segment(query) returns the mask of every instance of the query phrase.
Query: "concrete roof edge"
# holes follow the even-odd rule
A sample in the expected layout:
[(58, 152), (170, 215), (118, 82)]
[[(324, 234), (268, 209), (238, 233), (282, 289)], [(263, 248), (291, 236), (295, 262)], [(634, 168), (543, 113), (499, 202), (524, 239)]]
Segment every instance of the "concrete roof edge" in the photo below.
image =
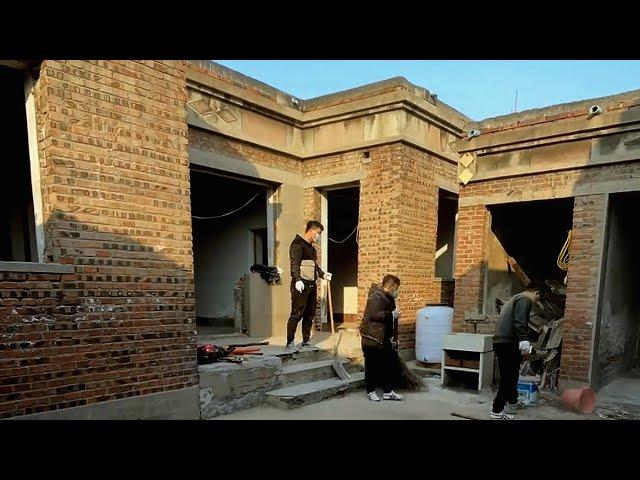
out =
[(299, 110), (302, 101), (296, 97), (288, 93), (278, 89), (268, 84), (243, 74), (230, 68), (209, 60), (187, 60), (187, 63), (207, 70), (219, 77), (238, 87), (243, 88), (249, 87), (274, 102), (280, 104)]
[(187, 60), (187, 63), (201, 69), (205, 69), (213, 74), (219, 79), (239, 88), (248, 89), (262, 96), (267, 100), (303, 112), (317, 111), (326, 108), (338, 105), (357, 101), (364, 98), (373, 97), (387, 90), (396, 88), (406, 91), (410, 102), (412, 97), (416, 100), (416, 105), (420, 101), (429, 102), (435, 108), (447, 116), (459, 119), (457, 123), (460, 129), (464, 123), (473, 121), (467, 116), (438, 99), (433, 99), (433, 93), (426, 88), (415, 85), (403, 77), (395, 77), (345, 90), (305, 100), (300, 99), (260, 81), (245, 75), (232, 69), (209, 60)]
[(380, 91), (398, 87), (407, 91), (412, 96), (433, 104), (436, 108), (445, 110), (450, 114), (457, 116), (464, 122), (471, 122), (472, 119), (439, 99), (436, 94), (425, 88), (414, 84), (402, 76), (397, 76), (391, 78), (375, 82), (309, 99), (301, 101), (303, 112), (317, 110), (340, 104), (342, 100), (347, 99), (350, 101), (355, 101), (359, 98), (373, 96)]
[(600, 105), (605, 111), (617, 103), (626, 103), (630, 105), (621, 105), (616, 107), (621, 108), (627, 106), (640, 105), (640, 89), (602, 97), (586, 99), (543, 107), (489, 118), (479, 121), (472, 121), (465, 124), (465, 130), (474, 129), (494, 131), (498, 131), (528, 126), (534, 123), (541, 123), (547, 121), (552, 121), (575, 117), (582, 113), (587, 117), (589, 108), (594, 105)]

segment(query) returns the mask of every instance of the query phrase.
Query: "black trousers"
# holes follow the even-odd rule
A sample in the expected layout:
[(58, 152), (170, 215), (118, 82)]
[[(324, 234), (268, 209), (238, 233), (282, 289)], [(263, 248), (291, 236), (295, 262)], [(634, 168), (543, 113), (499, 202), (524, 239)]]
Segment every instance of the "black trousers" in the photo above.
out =
[(362, 347), (365, 363), (365, 381), (367, 394), (372, 392), (381, 387), (386, 394), (392, 390), (393, 365), (394, 367), (393, 358), (394, 353), (390, 343), (386, 341), (384, 346), (377, 347), (373, 347), (363, 342)]
[(297, 292), (293, 283), (291, 286), (291, 298), (292, 305), (291, 310), (291, 314), (287, 323), (287, 344), (293, 342), (298, 324), (302, 318), (302, 326), (303, 342), (308, 342), (310, 339), (312, 326), (316, 315), (317, 293), (317, 288), (315, 283), (309, 283), (305, 282), (305, 287), (302, 293)]
[(497, 356), (500, 376), (499, 386), (497, 394), (493, 403), (493, 413), (501, 413), (507, 402), (511, 404), (517, 403), (518, 399), (517, 384), (519, 379), (519, 375), (521, 359), (521, 354), (517, 343), (496, 343), (494, 346), (494, 351)]

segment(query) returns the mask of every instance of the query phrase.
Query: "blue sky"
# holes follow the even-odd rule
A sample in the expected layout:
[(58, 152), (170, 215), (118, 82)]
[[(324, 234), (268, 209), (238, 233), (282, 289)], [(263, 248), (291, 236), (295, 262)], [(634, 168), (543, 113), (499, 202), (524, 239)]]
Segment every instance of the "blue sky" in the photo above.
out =
[(440, 99), (475, 120), (511, 113), (514, 109), (516, 89), (518, 92), (518, 111), (619, 93), (640, 88), (640, 61), (484, 61), (480, 60), (464, 61), (421, 60), (415, 61), (287, 60), (222, 60), (217, 62), (300, 98), (306, 99), (355, 87), (396, 76), (403, 76), (413, 83), (426, 88), (437, 94)]

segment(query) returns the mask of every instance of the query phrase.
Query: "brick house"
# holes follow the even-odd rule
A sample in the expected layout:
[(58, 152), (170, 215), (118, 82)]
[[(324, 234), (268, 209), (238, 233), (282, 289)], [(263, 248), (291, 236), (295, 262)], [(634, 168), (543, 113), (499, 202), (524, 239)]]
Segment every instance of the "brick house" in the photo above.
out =
[[(146, 418), (170, 415), (180, 419), (198, 417), (198, 376), (195, 355), (197, 318), (220, 320), (233, 309), (233, 290), (239, 275), (253, 262), (279, 265), (284, 271), (282, 285), (259, 286), (264, 314), (255, 327), (265, 334), (282, 335), (289, 312), (288, 245), (309, 218), (322, 218), (328, 226), (328, 236), (339, 242), (358, 225), (349, 245), (324, 239), (320, 254), (324, 267), (336, 273), (336, 312), (347, 322), (355, 322), (370, 284), (389, 271), (403, 277), (406, 321), (402, 328), (402, 343), (411, 347), (415, 312), (427, 302), (451, 301), (457, 156), (452, 146), (469, 119), (401, 77), (306, 102), (211, 62), (144, 61), (46, 61), (38, 62), (5, 62), (2, 66), (3, 92), (21, 129), (4, 138), (14, 146), (12, 188), (21, 201), (9, 203), (0, 268), (1, 317), (0, 417), (14, 417), (74, 407), (81, 418), (108, 417), (115, 413), (143, 411)], [(446, 203), (451, 213), (443, 240), (449, 251), (436, 266), (438, 203)], [(251, 197), (258, 198), (239, 218), (212, 225), (205, 220), (235, 208)], [(225, 237), (210, 242), (211, 233), (223, 232)], [(236, 277), (224, 278), (227, 271), (236, 271)]]
[[(597, 323), (604, 251), (616, 241), (605, 242), (613, 195), (638, 189), (634, 131), (636, 96), (628, 95), (600, 101), (605, 113), (586, 119), (590, 101), (474, 123), (426, 90), (399, 78), (304, 101), (214, 63), (194, 61), (44, 61), (0, 62), (1, 92), (17, 127), (5, 132), (4, 144), (11, 145), (0, 244), (0, 417), (45, 418), (51, 411), (74, 408), (80, 418), (198, 418), (198, 374), (195, 352), (199, 324), (233, 322), (236, 283), (254, 262), (280, 266), (284, 270), (282, 285), (247, 280), (244, 293), (253, 292), (262, 315), (247, 327), (263, 335), (282, 336), (289, 311), (288, 244), (310, 218), (321, 219), (328, 228), (319, 253), (324, 268), (335, 273), (336, 313), (347, 323), (356, 322), (370, 284), (393, 272), (403, 279), (401, 345), (412, 349), (415, 312), (429, 302), (453, 302), (456, 276), (454, 331), (469, 331), (469, 319), (483, 317), (478, 331), (490, 330), (493, 317), (486, 304), (492, 207), (541, 199), (569, 199), (574, 238), (569, 269), (563, 371), (568, 378), (589, 382)], [(469, 128), (481, 129), (481, 136), (466, 141)], [(623, 206), (616, 218), (624, 219), (628, 208)]]
[[(638, 128), (640, 117), (640, 90), (629, 93), (533, 110), (468, 124), (466, 130), (480, 130), (479, 136), (458, 143), (460, 177), (468, 183), (460, 190), (455, 299), (454, 330), (473, 332), (472, 320), (486, 320), (477, 324), (478, 332), (492, 333), (496, 316), (492, 302), (504, 284), (500, 271), (507, 265), (499, 256), (505, 254), (500, 243), (508, 242), (507, 253), (519, 250), (521, 256), (516, 260), (527, 262), (531, 270), (544, 278), (554, 276), (542, 270), (541, 265), (553, 265), (570, 229), (572, 234), (568, 272), (555, 269), (555, 274), (566, 280), (566, 307), (560, 372), (563, 379), (600, 387), (638, 363), (638, 259), (634, 247), (636, 236), (632, 219), (640, 188), (640, 139)], [(506, 221), (521, 226), (525, 233), (517, 240), (501, 233), (500, 228)], [(524, 223), (520, 220), (524, 215), (529, 221)]]

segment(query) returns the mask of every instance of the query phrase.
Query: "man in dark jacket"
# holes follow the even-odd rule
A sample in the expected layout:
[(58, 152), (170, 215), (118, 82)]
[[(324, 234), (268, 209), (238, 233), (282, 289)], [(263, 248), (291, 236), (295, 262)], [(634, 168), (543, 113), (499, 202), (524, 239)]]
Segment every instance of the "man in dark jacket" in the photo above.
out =
[(310, 343), (311, 330), (316, 313), (317, 293), (317, 279), (321, 278), (330, 281), (332, 276), (329, 272), (324, 273), (317, 263), (317, 255), (313, 243), (320, 243), (320, 234), (325, 230), (320, 222), (312, 220), (307, 223), (304, 236), (296, 235), (290, 246), (290, 261), (292, 281), (290, 287), (292, 299), (291, 314), (287, 324), (287, 342), (285, 350), (292, 353), (299, 352), (299, 348), (295, 346), (294, 339), (298, 323), (302, 320), (302, 331), (303, 339), (300, 349), (314, 349)]
[(402, 396), (392, 391), (392, 378), (394, 363), (394, 354), (391, 342), (394, 332), (394, 322), (398, 320), (401, 315), (396, 306), (395, 299), (397, 298), (401, 280), (395, 275), (386, 275), (383, 279), (381, 286), (373, 285), (370, 290), (362, 321), (360, 327), (360, 331), (365, 362), (365, 379), (367, 396), (372, 401), (380, 401), (381, 399), (375, 390), (380, 387), (383, 391), (382, 400), (402, 400)]
[(526, 287), (525, 291), (514, 296), (504, 305), (499, 317), (493, 339), (494, 351), (497, 357), (500, 376), (499, 388), (490, 414), (491, 418), (500, 419), (513, 419), (509, 412), (523, 408), (524, 404), (518, 402), (517, 386), (522, 356), (531, 352), (531, 346), (528, 340), (529, 327), (528, 322), (532, 306), (550, 291), (548, 286), (543, 283), (533, 282)]

